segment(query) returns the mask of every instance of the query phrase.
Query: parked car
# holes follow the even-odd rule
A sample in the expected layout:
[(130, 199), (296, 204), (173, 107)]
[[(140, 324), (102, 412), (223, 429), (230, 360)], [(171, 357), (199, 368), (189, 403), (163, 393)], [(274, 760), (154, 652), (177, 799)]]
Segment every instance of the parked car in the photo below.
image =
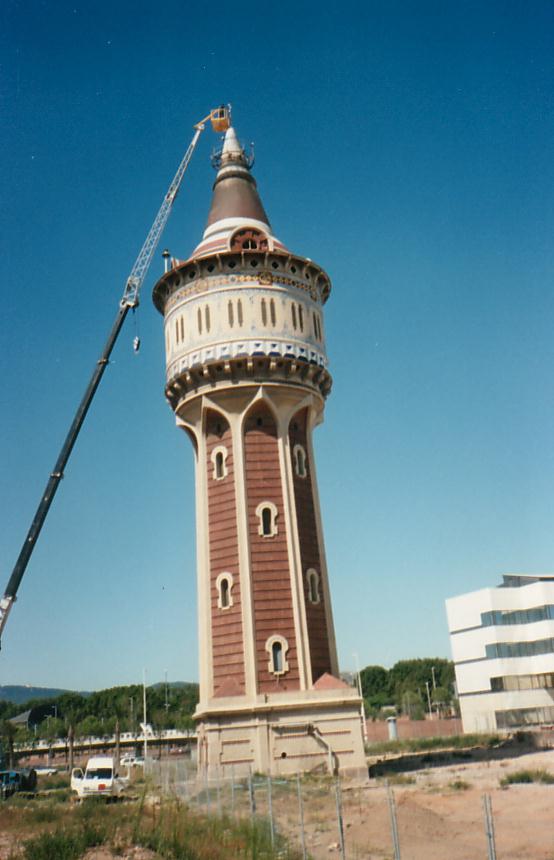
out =
[(136, 756), (129, 754), (125, 754), (120, 760), (120, 766), (133, 767), (144, 767), (144, 756)]
[(113, 759), (107, 756), (96, 756), (89, 759), (84, 774), (81, 768), (74, 768), (71, 777), (71, 789), (76, 792), (80, 800), (90, 797), (108, 797), (118, 798), (128, 786), (129, 782), (127, 778), (118, 776), (115, 771)]

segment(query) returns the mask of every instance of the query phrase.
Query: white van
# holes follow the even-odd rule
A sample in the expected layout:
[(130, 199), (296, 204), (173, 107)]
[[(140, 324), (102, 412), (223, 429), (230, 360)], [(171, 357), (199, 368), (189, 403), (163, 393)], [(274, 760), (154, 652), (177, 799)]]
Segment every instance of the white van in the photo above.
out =
[(84, 774), (81, 768), (74, 768), (71, 775), (71, 789), (76, 792), (79, 799), (91, 797), (119, 797), (129, 784), (129, 780), (116, 774), (114, 768), (114, 762), (112, 758), (107, 756), (96, 756), (89, 759)]

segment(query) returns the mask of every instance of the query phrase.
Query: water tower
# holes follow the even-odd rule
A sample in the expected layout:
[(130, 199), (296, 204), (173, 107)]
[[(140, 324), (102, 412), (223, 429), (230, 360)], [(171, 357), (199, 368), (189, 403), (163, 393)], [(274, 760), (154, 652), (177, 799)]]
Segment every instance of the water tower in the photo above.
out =
[(312, 441), (313, 430), (323, 419), (324, 404), (331, 387), (325, 345), (323, 309), (331, 290), (330, 278), (317, 264), (288, 250), (273, 232), (251, 172), (251, 160), (230, 126), (214, 162), (217, 172), (207, 224), (201, 242), (184, 262), (173, 260), (154, 288), (154, 303), (164, 317), (167, 372), (166, 395), (178, 422), (192, 440), (196, 467), (198, 602), (200, 653), (200, 701), (197, 709), (199, 766), (213, 775), (229, 770), (287, 774), (318, 768), (362, 772), (365, 765), (358, 691), (340, 681)]

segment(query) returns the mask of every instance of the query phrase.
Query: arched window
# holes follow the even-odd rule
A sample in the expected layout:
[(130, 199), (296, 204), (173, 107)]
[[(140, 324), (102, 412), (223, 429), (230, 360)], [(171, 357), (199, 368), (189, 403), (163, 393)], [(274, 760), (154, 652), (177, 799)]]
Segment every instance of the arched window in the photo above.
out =
[(231, 608), (233, 604), (232, 590), (233, 586), (233, 577), (231, 573), (227, 572), (223, 572), (216, 578), (217, 601), (217, 605), (219, 609), (223, 610)]
[(259, 520), (258, 534), (263, 537), (274, 537), (278, 532), (276, 521), (278, 514), (276, 506), (271, 501), (263, 501), (257, 507), (255, 513)]
[(293, 458), (294, 470), (297, 476), (304, 478), (307, 476), (307, 458), (305, 450), (301, 444), (295, 444), (293, 450)]
[(218, 446), (211, 452), (211, 461), (213, 465), (213, 480), (220, 480), (226, 477), (228, 473), (226, 462), (228, 452), (226, 446)]
[(269, 655), (268, 670), (271, 674), (278, 676), (285, 674), (290, 669), (286, 657), (289, 647), (287, 640), (283, 637), (279, 635), (273, 635), (266, 642), (265, 648)]
[(257, 242), (253, 239), (248, 238), (243, 241), (242, 245), (242, 249), (245, 250), (255, 250), (259, 247), (258, 246)]
[(275, 303), (274, 299), (270, 299), (270, 315), (272, 327), (276, 325), (276, 314)]
[(319, 604), (321, 599), (320, 594), (320, 586), (319, 575), (315, 569), (311, 568), (306, 572), (307, 585), (308, 587), (308, 599), (311, 604)]

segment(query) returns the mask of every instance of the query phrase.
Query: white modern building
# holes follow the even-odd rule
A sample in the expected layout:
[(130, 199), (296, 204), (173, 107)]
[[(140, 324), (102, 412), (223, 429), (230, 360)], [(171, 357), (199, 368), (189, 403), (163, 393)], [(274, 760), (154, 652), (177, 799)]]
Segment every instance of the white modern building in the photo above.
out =
[(554, 574), (536, 575), (509, 574), (503, 576), (503, 583), (495, 588), (487, 588), (448, 599), (446, 606), (461, 714), (465, 732), (486, 732), (549, 724), (554, 724)]

